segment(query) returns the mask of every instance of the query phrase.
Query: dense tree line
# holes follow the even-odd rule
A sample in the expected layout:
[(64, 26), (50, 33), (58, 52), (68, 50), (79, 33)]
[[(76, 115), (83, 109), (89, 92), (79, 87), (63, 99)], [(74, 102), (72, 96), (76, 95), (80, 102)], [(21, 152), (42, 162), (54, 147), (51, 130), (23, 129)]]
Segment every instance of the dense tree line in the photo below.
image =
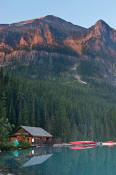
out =
[(116, 92), (115, 88), (114, 88), (109, 85), (105, 84), (99, 85), (100, 84), (90, 85), (83, 85), (74, 82), (70, 83), (51, 82), (35, 81), (31, 81), (23, 79), (13, 78), (7, 73), (1, 69), (0, 72), (0, 117), (7, 117), (10, 123), (15, 125), (15, 127), (22, 125), (39, 126), (44, 128), (48, 130), (56, 138), (62, 138), (63, 141), (91, 139), (97, 140), (110, 139), (115, 139), (116, 135), (116, 98), (115, 96)]
[[(70, 57), (62, 55), (60, 56), (36, 56), (32, 58), (33, 59), (29, 61), (27, 58), (27, 61), (24, 56), (21, 61), (14, 58), (9, 65), (5, 67), (8, 72), (13, 76), (21, 77), (25, 77), (26, 79), (37, 80), (42, 80), (46, 81), (49, 80), (62, 81), (72, 79), (72, 75), (70, 70), (72, 66), (73, 68), (74, 62), (74, 58), (69, 59), (71, 58)], [(73, 78), (74, 80), (74, 75)], [(25, 59), (25, 61), (23, 60)]]

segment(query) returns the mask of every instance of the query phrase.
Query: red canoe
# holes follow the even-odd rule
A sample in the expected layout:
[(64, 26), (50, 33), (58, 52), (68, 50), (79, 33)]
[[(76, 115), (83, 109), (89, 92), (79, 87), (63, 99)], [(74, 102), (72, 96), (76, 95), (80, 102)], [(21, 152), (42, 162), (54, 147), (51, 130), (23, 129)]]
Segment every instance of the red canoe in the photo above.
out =
[(96, 144), (96, 142), (92, 141), (74, 141), (76, 142), (71, 142), (68, 144), (77, 145), (90, 144)]
[(104, 146), (113, 147), (115, 142), (113, 141), (108, 141), (103, 143)]

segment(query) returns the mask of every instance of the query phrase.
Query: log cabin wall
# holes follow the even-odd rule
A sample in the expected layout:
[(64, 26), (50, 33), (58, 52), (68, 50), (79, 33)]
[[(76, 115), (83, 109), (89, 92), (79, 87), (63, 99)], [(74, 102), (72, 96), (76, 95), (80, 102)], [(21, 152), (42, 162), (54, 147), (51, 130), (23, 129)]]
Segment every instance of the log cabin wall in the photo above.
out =
[[(23, 140), (27, 141), (31, 144), (50, 144), (52, 142), (52, 138), (44, 137), (38, 137), (24, 136), (13, 136), (11, 137), (10, 138), (11, 142), (13, 143), (14, 140), (18, 140), (19, 141), (23, 139)], [(32, 139), (34, 139), (34, 142), (32, 142)]]
[(31, 145), (32, 143), (32, 139), (33, 137), (24, 136), (26, 137), (22, 136), (24, 137), (18, 136), (14, 137), (16, 136), (12, 137), (14, 136), (10, 137), (11, 143), (15, 142), (14, 141), (14, 140), (18, 140), (19, 141), (23, 139), (23, 140), (28, 141)]

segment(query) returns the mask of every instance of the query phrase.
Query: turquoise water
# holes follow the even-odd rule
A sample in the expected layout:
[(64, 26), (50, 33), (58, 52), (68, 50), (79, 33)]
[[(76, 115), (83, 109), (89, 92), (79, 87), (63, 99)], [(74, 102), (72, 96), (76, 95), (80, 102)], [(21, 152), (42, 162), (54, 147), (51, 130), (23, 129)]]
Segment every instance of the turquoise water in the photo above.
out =
[(44, 148), (21, 150), (13, 152), (8, 152), (0, 153), (0, 173), (5, 174), (10, 173), (18, 175), (115, 175), (116, 173), (116, 147), (96, 147), (89, 149), (85, 149), (79, 150), (67, 148), (54, 148), (50, 147), (48, 148)]

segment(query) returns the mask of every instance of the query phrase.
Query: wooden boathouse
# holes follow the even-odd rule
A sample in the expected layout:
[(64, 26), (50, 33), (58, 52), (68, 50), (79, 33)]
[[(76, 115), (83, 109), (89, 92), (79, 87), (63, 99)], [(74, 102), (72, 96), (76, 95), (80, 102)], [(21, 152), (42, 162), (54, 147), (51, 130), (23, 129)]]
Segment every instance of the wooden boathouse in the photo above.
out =
[(21, 126), (15, 130), (16, 131), (12, 133), (10, 137), (11, 142), (15, 141), (13, 140), (17, 140), (19, 141), (23, 139), (24, 140), (29, 142), (30, 144), (35, 145), (50, 144), (52, 144), (52, 140), (53, 136), (45, 130), (39, 127), (22, 126)]

